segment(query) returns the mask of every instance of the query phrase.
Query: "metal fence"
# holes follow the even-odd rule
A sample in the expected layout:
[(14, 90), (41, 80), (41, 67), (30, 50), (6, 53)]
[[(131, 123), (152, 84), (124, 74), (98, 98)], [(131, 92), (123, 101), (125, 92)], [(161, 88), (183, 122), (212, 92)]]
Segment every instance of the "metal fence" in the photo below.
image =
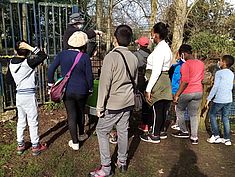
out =
[[(13, 49), (16, 42), (23, 39), (34, 46), (37, 46), (45, 50), (49, 57), (43, 64), (38, 67), (36, 73), (38, 100), (39, 103), (44, 103), (48, 101), (47, 88), (47, 72), (48, 66), (53, 60), (56, 54), (62, 50), (62, 36), (67, 27), (69, 16), (74, 12), (78, 11), (77, 5), (50, 3), (41, 3), (35, 4), (35, 1), (29, 0), (28, 1), (22, 0), (12, 0), (0, 7), (0, 70), (0, 96), (3, 100), (3, 110), (15, 107), (15, 85), (7, 83), (7, 70), (10, 59), (13, 54)], [(100, 73), (99, 69), (101, 66), (101, 62), (98, 58), (94, 58), (92, 61), (95, 78)], [(85, 27), (93, 27), (89, 24), (92, 19), (84, 14), (87, 22)], [(55, 77), (60, 75), (59, 70)]]

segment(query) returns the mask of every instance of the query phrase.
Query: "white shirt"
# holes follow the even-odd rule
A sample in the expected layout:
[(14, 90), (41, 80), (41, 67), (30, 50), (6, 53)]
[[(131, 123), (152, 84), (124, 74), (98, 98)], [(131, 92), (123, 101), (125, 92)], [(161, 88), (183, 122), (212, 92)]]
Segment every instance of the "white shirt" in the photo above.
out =
[(146, 69), (151, 69), (152, 71), (151, 76), (148, 83), (146, 90), (146, 92), (151, 92), (151, 91), (158, 79), (162, 71), (168, 71), (172, 62), (172, 53), (170, 48), (166, 42), (165, 41), (165, 40), (160, 41), (154, 50), (149, 56), (147, 59), (147, 64)]

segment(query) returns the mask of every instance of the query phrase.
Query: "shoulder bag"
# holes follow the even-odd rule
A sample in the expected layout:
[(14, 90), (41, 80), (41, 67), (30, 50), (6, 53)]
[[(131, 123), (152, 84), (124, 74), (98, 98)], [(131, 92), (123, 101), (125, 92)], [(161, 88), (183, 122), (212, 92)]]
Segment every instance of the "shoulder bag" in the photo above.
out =
[(81, 57), (84, 54), (81, 52), (79, 52), (76, 57), (74, 62), (72, 66), (68, 72), (64, 77), (58, 79), (55, 83), (55, 84), (52, 85), (50, 93), (51, 100), (58, 103), (59, 102), (62, 100), (65, 92), (68, 81), (70, 77), (71, 73), (73, 70), (75, 66), (79, 61)]

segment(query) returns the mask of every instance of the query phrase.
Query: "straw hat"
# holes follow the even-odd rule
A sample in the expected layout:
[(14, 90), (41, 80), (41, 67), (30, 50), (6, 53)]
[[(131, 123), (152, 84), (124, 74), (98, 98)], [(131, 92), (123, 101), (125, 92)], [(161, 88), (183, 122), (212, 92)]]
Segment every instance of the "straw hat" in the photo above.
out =
[(77, 48), (83, 46), (88, 42), (88, 38), (87, 34), (81, 31), (77, 31), (73, 33), (70, 37), (68, 41), (68, 44), (69, 46)]

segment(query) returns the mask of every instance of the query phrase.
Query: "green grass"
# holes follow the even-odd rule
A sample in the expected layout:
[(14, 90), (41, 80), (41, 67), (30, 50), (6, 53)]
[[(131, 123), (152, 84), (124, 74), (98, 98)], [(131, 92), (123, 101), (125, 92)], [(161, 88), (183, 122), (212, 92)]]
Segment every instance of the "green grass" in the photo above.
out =
[(56, 171), (55, 172), (55, 177), (69, 177), (74, 176), (75, 172), (75, 170), (76, 166), (75, 168), (74, 163), (71, 157), (71, 159), (65, 158), (67, 159), (63, 159), (62, 162), (61, 160), (58, 166)]
[(16, 122), (14, 121), (7, 121), (9, 122), (5, 122), (4, 127), (5, 129), (9, 129), (9, 131), (14, 132), (16, 132)]
[(64, 108), (64, 106), (63, 102), (57, 103), (55, 103), (51, 101), (49, 102), (48, 102), (44, 105), (43, 106), (44, 109), (48, 111), (51, 111), (60, 109)]
[[(13, 154), (14, 152), (15, 154), (16, 143), (14, 143), (8, 142), (11, 144), (6, 144), (4, 143), (0, 145), (0, 177), (2, 177), (6, 175), (6, 172), (5, 165), (11, 158)], [(6, 134), (10, 132), (12, 133), (13, 131), (13, 134), (16, 130), (16, 123), (11, 121), (9, 121), (4, 124), (4, 129), (6, 129)], [(5, 136), (5, 131), (4, 134), (0, 136)]]
[(12, 143), (14, 144), (6, 144), (6, 145), (4, 144), (0, 146), (0, 168), (1, 166), (0, 171), (0, 177), (6, 176), (5, 175), (6, 172), (4, 166), (12, 156), (12, 153), (16, 152), (14, 151), (16, 146), (16, 144)]
[(22, 176), (26, 177), (41, 176), (40, 173), (44, 172), (43, 171), (43, 167), (36, 163), (38, 162), (36, 162), (32, 160), (31, 160), (26, 163), (20, 163), (16, 164), (16, 166), (14, 168), (14, 176), (17, 177), (22, 177)]

